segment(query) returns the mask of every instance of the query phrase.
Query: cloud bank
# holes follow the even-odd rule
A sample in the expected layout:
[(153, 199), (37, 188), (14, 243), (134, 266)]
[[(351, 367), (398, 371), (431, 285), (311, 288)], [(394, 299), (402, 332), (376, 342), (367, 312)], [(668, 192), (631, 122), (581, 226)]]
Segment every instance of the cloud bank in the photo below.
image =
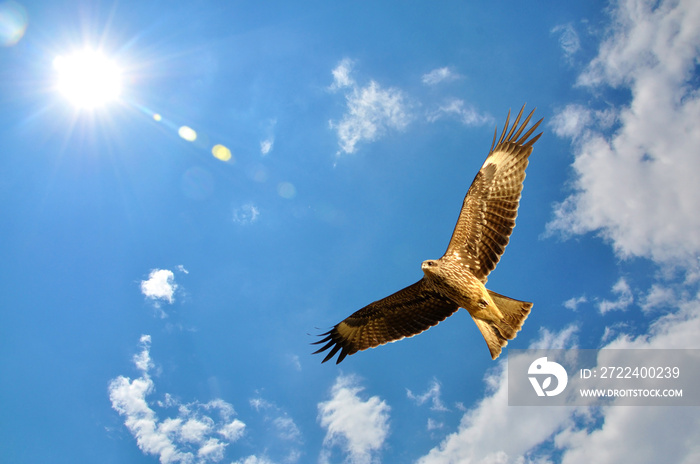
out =
[(556, 207), (554, 220), (548, 225), (548, 231), (566, 235), (596, 232), (610, 242), (620, 257), (645, 257), (661, 262), (688, 265), (695, 262), (700, 250), (700, 216), (696, 213), (700, 200), (700, 184), (696, 178), (700, 165), (697, 149), (700, 143), (700, 94), (695, 80), (700, 44), (700, 3), (690, 0), (657, 2), (628, 0), (617, 3), (612, 15), (612, 26), (597, 55), (578, 78), (578, 85), (595, 93), (604, 92), (606, 88), (631, 90), (631, 101), (599, 109), (576, 104), (567, 106), (554, 117), (553, 128), (558, 135), (572, 138), (574, 145), (574, 191)]

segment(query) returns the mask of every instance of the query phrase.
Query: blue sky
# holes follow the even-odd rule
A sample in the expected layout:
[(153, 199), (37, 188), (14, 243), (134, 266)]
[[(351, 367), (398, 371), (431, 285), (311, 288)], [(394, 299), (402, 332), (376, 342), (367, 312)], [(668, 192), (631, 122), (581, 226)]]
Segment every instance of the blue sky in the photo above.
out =
[[(505, 355), (493, 362), (475, 325), (463, 310), (418, 337), (349, 356), (339, 367), (310, 354), (317, 335), (365, 305), (420, 279), (420, 262), (443, 254), (466, 192), (508, 110), (536, 107), (544, 132), (531, 157), (515, 231), (503, 258), (489, 280), (489, 289), (535, 304), (522, 330), (509, 348), (699, 348), (700, 314), (700, 224), (698, 60), (700, 56), (700, 4), (692, 0), (626, 2), (422, 2), (123, 2), (13, 1), (0, 3), (0, 266), (3, 302), (0, 312), (0, 457), (3, 462), (273, 463), (470, 462), (696, 462), (700, 453), (700, 421), (695, 408), (631, 407), (508, 407)], [(92, 109), (78, 108), (58, 90), (55, 59), (85, 48), (97, 49), (121, 68), (122, 90), (117, 100)], [(231, 150), (228, 156), (211, 154), (217, 144)], [(183, 126), (197, 134), (187, 141)]]

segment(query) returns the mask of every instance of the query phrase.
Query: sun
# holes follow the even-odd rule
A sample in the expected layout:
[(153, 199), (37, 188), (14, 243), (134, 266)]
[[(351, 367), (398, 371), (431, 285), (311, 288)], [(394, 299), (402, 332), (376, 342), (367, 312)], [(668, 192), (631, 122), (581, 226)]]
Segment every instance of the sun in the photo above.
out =
[(82, 109), (92, 109), (103, 106), (118, 99), (122, 90), (121, 71), (114, 61), (110, 60), (101, 53), (87, 48), (69, 55), (56, 57), (53, 64), (57, 74), (57, 90), (73, 105)]

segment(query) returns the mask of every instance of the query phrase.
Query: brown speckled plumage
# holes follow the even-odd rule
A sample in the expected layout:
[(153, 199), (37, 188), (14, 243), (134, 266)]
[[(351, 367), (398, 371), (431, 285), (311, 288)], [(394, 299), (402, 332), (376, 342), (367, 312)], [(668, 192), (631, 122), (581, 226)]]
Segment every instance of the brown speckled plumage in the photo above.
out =
[(503, 253), (513, 230), (529, 156), (542, 133), (530, 138), (542, 120), (523, 133), (533, 114), (534, 109), (518, 127), (524, 109), (524, 105), (509, 130), (510, 111), (503, 131), (498, 141), (496, 131), (490, 152), (468, 191), (446, 252), (440, 259), (423, 261), (424, 276), (421, 280), (383, 299), (376, 301), (357, 311), (324, 334), (322, 339), (314, 344), (325, 344), (317, 353), (330, 349), (323, 362), (327, 361), (339, 352), (337, 363), (341, 362), (347, 355), (421, 333), (454, 313), (461, 307), (466, 309), (474, 319), (486, 341), (493, 359), (499, 355), (503, 346), (516, 335), (530, 311), (532, 303), (514, 300), (486, 289), (488, 274), (494, 269)]

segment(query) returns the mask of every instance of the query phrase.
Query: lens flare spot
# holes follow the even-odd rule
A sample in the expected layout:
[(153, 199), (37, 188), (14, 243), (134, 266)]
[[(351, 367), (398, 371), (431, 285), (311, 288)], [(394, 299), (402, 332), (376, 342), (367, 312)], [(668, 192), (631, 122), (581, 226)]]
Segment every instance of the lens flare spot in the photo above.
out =
[(233, 221), (239, 224), (251, 224), (257, 221), (260, 214), (258, 207), (251, 203), (245, 204), (239, 208), (236, 208), (233, 212)]
[(153, 115), (153, 119), (158, 122), (162, 121), (162, 116), (159, 114), (157, 113)]
[(115, 63), (96, 51), (86, 49), (67, 56), (57, 56), (53, 63), (57, 73), (57, 90), (74, 105), (80, 108), (94, 108), (117, 99), (121, 92), (121, 72)]
[(197, 138), (197, 134), (196, 131), (191, 128), (187, 126), (183, 126), (179, 128), (178, 132), (179, 136), (185, 140), (190, 142), (194, 142)]
[(255, 164), (249, 166), (246, 171), (249, 178), (257, 182), (261, 183), (267, 181), (268, 175), (267, 170), (265, 166), (260, 164)]
[(25, 33), (28, 21), (26, 9), (21, 5), (14, 1), (7, 1), (0, 4), (0, 45), (5, 46), (12, 46), (18, 43)]
[(278, 194), (282, 197), (288, 199), (294, 198), (296, 195), (296, 189), (293, 184), (287, 182), (283, 182), (278, 185)]
[(232, 159), (232, 155), (230, 150), (226, 147), (222, 145), (218, 144), (212, 148), (212, 153), (214, 157), (224, 162), (228, 161)]

